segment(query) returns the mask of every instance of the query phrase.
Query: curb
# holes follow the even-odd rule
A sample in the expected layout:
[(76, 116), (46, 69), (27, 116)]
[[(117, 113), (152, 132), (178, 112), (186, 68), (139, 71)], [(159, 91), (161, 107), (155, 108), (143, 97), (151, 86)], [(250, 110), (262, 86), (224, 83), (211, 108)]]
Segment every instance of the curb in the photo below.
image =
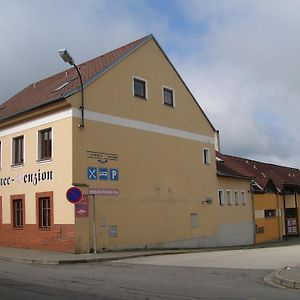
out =
[(92, 263), (96, 262), (101, 263), (112, 261), (122, 260), (143, 257), (152, 256), (165, 255), (178, 254), (191, 253), (188, 251), (179, 251), (175, 252), (169, 251), (170, 252), (166, 251), (165, 252), (161, 252), (155, 253), (156, 252), (148, 253), (139, 253), (135, 254), (111, 257), (97, 257), (82, 259), (66, 259), (50, 260), (21, 258), (0, 256), (0, 260), (5, 261), (9, 261), (28, 264), (52, 265), (62, 265), (73, 264)]
[(295, 280), (289, 279), (285, 277), (281, 276), (280, 272), (290, 267), (285, 267), (285, 268), (278, 270), (273, 273), (273, 281), (278, 284), (285, 287), (297, 289), (300, 289), (300, 282)]

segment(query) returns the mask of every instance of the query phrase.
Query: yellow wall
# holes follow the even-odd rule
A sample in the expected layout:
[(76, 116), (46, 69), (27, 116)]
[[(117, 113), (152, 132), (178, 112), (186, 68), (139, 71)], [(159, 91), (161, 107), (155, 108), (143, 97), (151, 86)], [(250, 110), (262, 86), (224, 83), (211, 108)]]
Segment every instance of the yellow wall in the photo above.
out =
[[(10, 195), (25, 194), (25, 224), (36, 224), (36, 202), (35, 193), (53, 191), (54, 195), (54, 224), (74, 224), (74, 206), (67, 201), (65, 196), (67, 188), (71, 186), (72, 180), (72, 117), (62, 119), (58, 121), (54, 121), (56, 114), (62, 112), (54, 112), (54, 113), (37, 119), (33, 118), (17, 125), (10, 126), (0, 130), (0, 140), (2, 144), (2, 168), (0, 171), (0, 178), (6, 178), (10, 177), (13, 180), (9, 186), (1, 186), (2, 205), (3, 221), (4, 224), (11, 224)], [(37, 153), (38, 145), (38, 131), (50, 127), (52, 128), (53, 140), (53, 156), (51, 160), (44, 162), (37, 162), (38, 155)], [(11, 155), (12, 139), (20, 135), (24, 135), (24, 145), (25, 161), (22, 166), (11, 167)], [(52, 179), (41, 181), (35, 185), (32, 182), (24, 183), (24, 175), (33, 173), (37, 173), (52, 172)], [(36, 125), (40, 122), (41, 118), (45, 118), (42, 125)], [(5, 134), (9, 129), (10, 134)]]
[[(84, 129), (77, 128), (78, 120), (74, 122), (74, 138), (73, 142), (74, 156), (74, 182), (88, 185), (94, 188), (112, 188), (120, 190), (120, 196), (96, 196), (97, 248), (102, 249), (137, 247), (151, 247), (157, 245), (171, 246), (194, 245), (220, 245), (225, 242), (229, 231), (229, 238), (234, 237), (231, 228), (243, 222), (254, 231), (251, 212), (251, 201), (247, 200), (247, 205), (229, 209), (219, 206), (217, 195), (217, 182), (214, 145), (214, 131), (179, 78), (152, 39), (85, 89), (86, 125)], [(108, 118), (115, 117), (157, 125), (205, 136), (205, 141), (197, 141), (183, 137), (170, 136), (165, 132), (160, 133), (117, 125), (108, 124), (91, 119), (90, 111), (105, 114)], [(90, 218), (77, 218), (76, 225), (77, 251), (86, 251), (92, 247), (91, 200), (90, 196)], [(120, 178), (118, 182), (94, 180), (87, 180), (87, 167), (119, 168)], [(133, 96), (132, 81), (133, 75), (147, 80), (148, 96), (146, 100)], [(113, 153), (118, 155), (118, 160), (103, 164), (94, 159), (88, 157), (87, 151)], [(170, 107), (163, 104), (162, 85), (175, 89), (175, 107)], [(210, 148), (210, 165), (203, 164), (203, 148)], [(113, 238), (109, 236), (109, 225), (118, 225), (118, 236)], [(198, 214), (198, 227), (191, 227), (191, 214)], [(79, 94), (68, 100), (75, 105), (79, 105)], [(214, 201), (209, 205), (203, 203), (209, 196)], [(243, 188), (248, 192), (249, 183), (242, 183)], [(85, 235), (87, 228), (89, 228), (90, 236)]]
[[(276, 240), (280, 240), (282, 237), (284, 224), (283, 226), (283, 207), (282, 196), (272, 193), (258, 194), (254, 193), (254, 205), (256, 221), (256, 227), (264, 227), (264, 233), (256, 233), (256, 243), (259, 243)], [(270, 210), (275, 208), (276, 212), (276, 216), (269, 218), (265, 218), (265, 210)]]

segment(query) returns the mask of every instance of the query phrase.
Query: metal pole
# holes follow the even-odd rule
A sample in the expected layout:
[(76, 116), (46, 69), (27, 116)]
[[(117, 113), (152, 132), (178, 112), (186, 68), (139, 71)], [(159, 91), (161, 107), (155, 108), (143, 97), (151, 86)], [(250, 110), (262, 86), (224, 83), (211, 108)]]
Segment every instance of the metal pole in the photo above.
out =
[(84, 90), (82, 78), (81, 74), (78, 68), (74, 62), (74, 66), (78, 74), (80, 80), (81, 90), (81, 107), (80, 105), (81, 113), (81, 125), (80, 123), (79, 127), (84, 127)]
[(95, 202), (95, 194), (92, 194), (93, 198), (93, 242), (94, 254), (98, 253), (97, 252), (96, 241), (96, 217)]

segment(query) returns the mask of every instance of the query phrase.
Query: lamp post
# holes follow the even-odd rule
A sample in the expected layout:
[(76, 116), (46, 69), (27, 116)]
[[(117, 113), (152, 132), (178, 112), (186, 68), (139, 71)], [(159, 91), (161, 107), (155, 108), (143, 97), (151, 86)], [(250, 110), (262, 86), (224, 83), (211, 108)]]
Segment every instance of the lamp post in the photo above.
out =
[(81, 107), (80, 105), (81, 113), (81, 122), (79, 126), (79, 127), (83, 128), (84, 126), (84, 97), (83, 84), (82, 77), (78, 68), (73, 59), (66, 49), (62, 49), (58, 51), (59, 53), (59, 54), (63, 60), (73, 66), (76, 70), (78, 74), (80, 80), (81, 90)]

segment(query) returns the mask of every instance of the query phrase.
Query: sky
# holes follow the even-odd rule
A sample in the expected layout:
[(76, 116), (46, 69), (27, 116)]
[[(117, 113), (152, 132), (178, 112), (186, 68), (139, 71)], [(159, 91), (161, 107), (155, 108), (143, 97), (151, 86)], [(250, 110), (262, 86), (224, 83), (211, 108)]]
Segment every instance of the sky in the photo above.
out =
[(220, 131), (221, 149), (223, 153), (261, 161), (300, 168), (300, 135), (298, 131), (300, 127), (300, 20), (299, 16), (300, 1), (295, 0), (117, 0), (0, 0), (0, 103), (8, 99), (31, 83), (50, 76), (69, 67), (58, 56), (58, 49), (67, 48), (78, 64), (146, 35), (153, 34), (185, 82), (216, 129)]

